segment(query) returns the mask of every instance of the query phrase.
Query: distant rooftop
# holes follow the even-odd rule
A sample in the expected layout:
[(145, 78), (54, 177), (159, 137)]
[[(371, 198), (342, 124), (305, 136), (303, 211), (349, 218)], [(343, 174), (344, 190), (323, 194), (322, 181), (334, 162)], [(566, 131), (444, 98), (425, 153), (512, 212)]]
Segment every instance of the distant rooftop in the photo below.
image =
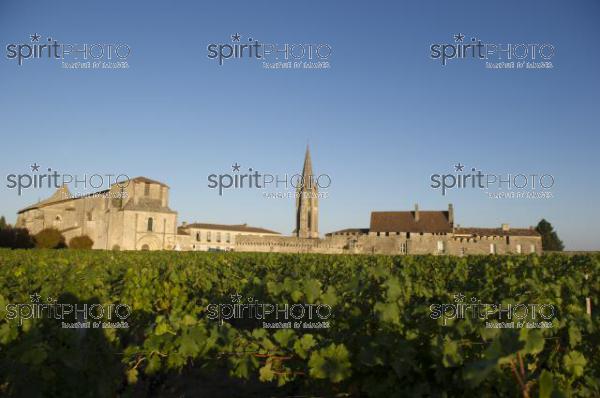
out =
[[(32, 210), (50, 205), (68, 201), (76, 200), (108, 192), (109, 189), (94, 192), (83, 195), (72, 196), (66, 184), (59, 188), (48, 198), (40, 201), (34, 204), (21, 209), (17, 213), (19, 214), (29, 210)], [(129, 182), (141, 182), (160, 185), (168, 188), (168, 186), (164, 183), (141, 176), (139, 176), (129, 180)], [(116, 185), (115, 182), (112, 186)]]
[(535, 229), (531, 228), (489, 228), (467, 227), (460, 227), (455, 229), (455, 235), (485, 236), (541, 236)]
[(264, 228), (248, 226), (247, 224), (239, 224), (227, 225), (223, 224), (201, 223), (193, 223), (189, 224), (184, 224), (179, 227), (179, 229), (183, 230), (191, 228), (201, 229), (222, 230), (233, 231), (246, 232), (261, 233), (272, 234), (276, 234), (280, 235), (280, 233), (275, 231), (269, 230)]
[(422, 232), (427, 233), (448, 233), (452, 232), (452, 224), (450, 221), (448, 211), (425, 211), (418, 210), (418, 218), (415, 211), (377, 211), (371, 213), (370, 228), (370, 232), (411, 232), (418, 233)]
[(348, 229), (344, 229), (327, 233), (326, 236), (339, 235), (353, 235), (368, 234), (370, 229), (366, 228), (346, 228)]

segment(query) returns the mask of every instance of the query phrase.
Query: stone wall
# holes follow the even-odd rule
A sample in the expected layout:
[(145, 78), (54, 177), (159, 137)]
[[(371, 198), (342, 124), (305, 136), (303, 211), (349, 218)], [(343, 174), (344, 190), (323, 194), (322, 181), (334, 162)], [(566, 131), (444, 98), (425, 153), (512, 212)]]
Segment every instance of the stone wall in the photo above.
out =
[(294, 237), (273, 237), (239, 236), (236, 242), (235, 250), (249, 252), (315, 253), (346, 254), (385, 254), (392, 255), (415, 254), (443, 254), (459, 255), (492, 254), (491, 245), (493, 245), (493, 254), (518, 254), (520, 244), (520, 254), (541, 253), (541, 238), (536, 236), (510, 236), (508, 240), (504, 236), (468, 238), (458, 237), (451, 234), (412, 234), (409, 238), (404, 234), (387, 236), (365, 235), (356, 236), (332, 236), (321, 239), (306, 239)]

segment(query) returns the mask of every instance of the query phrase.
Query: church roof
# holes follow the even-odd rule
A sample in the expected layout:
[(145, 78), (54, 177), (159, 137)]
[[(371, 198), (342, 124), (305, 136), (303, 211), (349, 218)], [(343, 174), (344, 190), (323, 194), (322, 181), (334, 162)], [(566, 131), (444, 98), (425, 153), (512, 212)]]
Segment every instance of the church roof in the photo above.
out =
[(415, 215), (415, 211), (377, 211), (371, 213), (370, 228), (370, 232), (399, 232), (448, 233), (452, 232), (452, 224), (449, 220), (449, 211), (419, 211), (419, 220), (417, 221)]
[(233, 231), (244, 232), (263, 233), (274, 234), (279, 234), (281, 233), (270, 230), (258, 227), (253, 227), (246, 224), (242, 224), (226, 225), (222, 224), (202, 223), (192, 223), (179, 227), (183, 230), (190, 228), (202, 229), (221, 230)]
[(105, 190), (84, 195), (77, 195), (73, 196), (66, 185), (63, 185), (54, 192), (49, 198), (39, 201), (34, 204), (18, 210), (18, 214), (28, 211), (54, 204), (60, 203), (68, 201), (77, 200), (82, 198), (100, 194), (108, 192), (108, 190)]
[(142, 211), (153, 212), (172, 213), (176, 213), (168, 207), (162, 206), (161, 200), (157, 199), (150, 199), (140, 198), (136, 204), (133, 200), (129, 200), (123, 207), (123, 210)]
[(168, 185), (165, 184), (159, 181), (150, 179), (146, 177), (142, 176), (138, 176), (129, 180), (131, 183), (131, 181), (136, 182), (141, 182), (153, 184), (157, 184), (168, 188)]
[[(106, 193), (110, 191), (107, 189), (83, 195), (77, 195), (73, 196), (66, 185), (64, 185), (59, 188), (48, 198), (40, 201), (34, 204), (18, 210), (18, 214), (50, 205), (72, 200), (77, 200), (83, 198)], [(169, 188), (167, 185), (159, 181), (153, 180), (143, 176), (139, 176), (129, 180), (129, 182), (140, 182), (160, 185)], [(130, 208), (128, 210), (151, 210), (146, 204), (141, 206), (136, 206), (136, 209)], [(156, 211), (171, 212), (174, 212), (167, 208), (166, 208), (154, 210)]]

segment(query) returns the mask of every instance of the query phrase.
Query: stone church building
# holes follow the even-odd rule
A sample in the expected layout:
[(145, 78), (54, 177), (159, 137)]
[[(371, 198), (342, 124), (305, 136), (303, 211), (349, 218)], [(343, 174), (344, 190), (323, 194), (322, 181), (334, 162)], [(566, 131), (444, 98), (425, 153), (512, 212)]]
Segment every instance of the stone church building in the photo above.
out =
[(323, 238), (319, 238), (318, 219), (318, 188), (314, 179), (310, 153), (307, 147), (302, 173), (302, 182), (296, 192), (295, 229), (292, 236), (284, 236), (277, 232), (244, 224), (228, 225), (201, 223), (177, 224), (177, 213), (169, 207), (169, 187), (163, 183), (144, 177), (139, 177), (113, 185), (107, 190), (84, 196), (72, 196), (66, 186), (59, 188), (51, 197), (19, 211), (16, 226), (27, 228), (32, 235), (48, 227), (59, 229), (68, 241), (75, 236), (86, 235), (93, 239), (93, 249), (118, 250), (159, 250), (226, 251), (308, 253), (386, 254), (402, 255), (409, 254), (467, 255), (472, 254), (516, 254), (541, 253), (541, 236), (532, 228), (512, 228), (506, 223), (497, 228), (467, 228), (455, 225), (453, 205), (449, 205), (447, 210), (423, 211), (416, 205), (412, 211), (373, 211), (368, 228), (350, 228), (325, 234)]
[(148, 250), (171, 249), (175, 246), (177, 238), (177, 213), (169, 208), (169, 187), (163, 183), (139, 176), (124, 183), (113, 184), (110, 189), (83, 196), (72, 196), (66, 186), (61, 187), (49, 198), (19, 211), (16, 225), (28, 229), (33, 235), (45, 228), (53, 227), (61, 231), (67, 242), (74, 236), (88, 235), (94, 242), (93, 249), (134, 250)]

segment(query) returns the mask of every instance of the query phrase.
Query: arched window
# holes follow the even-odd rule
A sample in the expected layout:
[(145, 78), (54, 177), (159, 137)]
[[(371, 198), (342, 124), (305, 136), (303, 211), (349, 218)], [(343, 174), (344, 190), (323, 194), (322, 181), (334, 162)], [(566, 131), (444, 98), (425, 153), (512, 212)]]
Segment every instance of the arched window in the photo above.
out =
[(149, 250), (149, 246), (148, 244), (144, 244), (141, 249), (142, 250), (146, 251)]
[(153, 219), (151, 216), (149, 219), (148, 217), (147, 226), (147, 231), (153, 231)]

